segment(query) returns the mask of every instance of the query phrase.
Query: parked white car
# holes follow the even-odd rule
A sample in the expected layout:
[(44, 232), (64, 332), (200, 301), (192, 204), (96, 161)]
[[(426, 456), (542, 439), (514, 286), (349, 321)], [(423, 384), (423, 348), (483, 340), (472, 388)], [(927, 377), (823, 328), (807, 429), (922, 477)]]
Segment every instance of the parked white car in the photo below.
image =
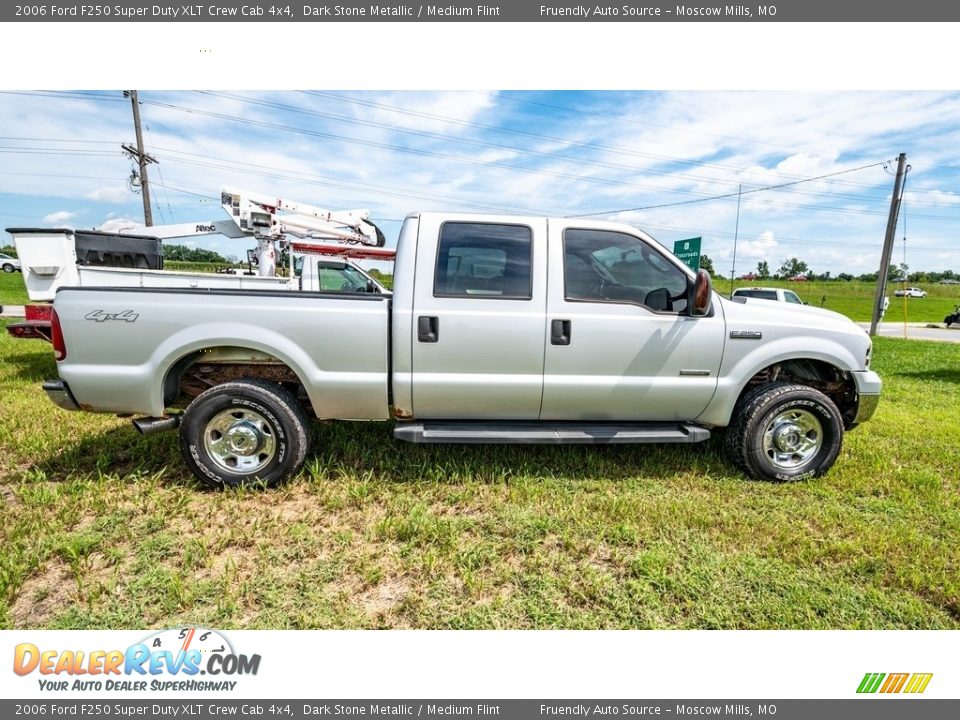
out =
[(10, 273), (21, 270), (21, 262), (17, 258), (4, 254), (0, 254), (0, 268), (3, 272)]
[(895, 292), (895, 296), (898, 297), (925, 298), (928, 294), (924, 291), (915, 287), (907, 287), (909, 288), (900, 289)]
[(733, 297), (739, 297), (755, 299), (769, 300), (797, 304), (806, 304), (793, 291), (785, 289), (772, 287), (751, 287), (747, 288), (740, 288), (734, 291)]

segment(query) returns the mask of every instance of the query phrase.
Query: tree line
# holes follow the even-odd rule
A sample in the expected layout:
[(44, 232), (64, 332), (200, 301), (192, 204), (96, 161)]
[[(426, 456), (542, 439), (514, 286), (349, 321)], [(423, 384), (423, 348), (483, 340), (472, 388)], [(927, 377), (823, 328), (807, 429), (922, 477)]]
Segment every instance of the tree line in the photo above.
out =
[[(781, 280), (801, 276), (810, 281), (845, 281), (876, 282), (879, 272), (865, 273), (857, 275), (843, 272), (834, 275), (829, 271), (818, 273), (812, 271), (807, 263), (796, 257), (792, 257), (784, 260), (776, 271), (772, 273), (768, 260), (759, 261), (755, 269), (743, 275), (753, 275), (753, 279), (762, 280), (774, 279)], [(960, 280), (960, 274), (948, 269), (941, 271), (910, 271), (908, 264), (890, 265), (888, 277), (888, 282), (936, 283), (946, 280)], [(712, 259), (706, 255), (700, 255), (700, 267), (708, 271), (713, 277), (723, 277), (716, 272)]]

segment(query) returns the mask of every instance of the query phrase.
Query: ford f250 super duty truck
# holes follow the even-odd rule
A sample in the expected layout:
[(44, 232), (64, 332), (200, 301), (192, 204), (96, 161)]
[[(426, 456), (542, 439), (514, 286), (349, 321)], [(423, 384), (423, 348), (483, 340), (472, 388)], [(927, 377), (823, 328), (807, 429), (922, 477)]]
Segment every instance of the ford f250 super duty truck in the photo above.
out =
[(275, 484), (298, 470), (310, 448), (309, 415), (325, 420), (396, 420), (395, 438), (420, 443), (691, 443), (707, 440), (713, 428), (726, 428), (726, 447), (733, 461), (754, 478), (785, 480), (821, 475), (837, 460), (844, 431), (871, 417), (879, 400), (881, 381), (869, 368), (872, 343), (864, 331), (842, 315), (816, 308), (725, 300), (713, 292), (708, 273), (691, 271), (646, 234), (628, 226), (600, 221), (463, 214), (421, 213), (407, 216), (398, 239), (393, 294), (303, 293), (220, 289), (61, 288), (54, 301), (53, 338), (60, 379), (44, 384), (49, 397), (62, 408), (147, 416), (133, 420), (140, 432), (179, 428), (183, 459), (199, 478), (215, 485)]

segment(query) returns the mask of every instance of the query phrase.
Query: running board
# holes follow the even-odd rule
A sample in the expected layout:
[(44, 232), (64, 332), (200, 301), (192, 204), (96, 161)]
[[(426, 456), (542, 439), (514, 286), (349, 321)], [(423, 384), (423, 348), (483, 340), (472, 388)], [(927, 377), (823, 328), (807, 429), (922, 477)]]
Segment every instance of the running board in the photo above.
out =
[(704, 427), (682, 423), (635, 423), (529, 422), (505, 421), (501, 422), (435, 421), (396, 424), (393, 436), (400, 440), (416, 443), (507, 444), (604, 444), (693, 443), (705, 441), (710, 437), (710, 431)]

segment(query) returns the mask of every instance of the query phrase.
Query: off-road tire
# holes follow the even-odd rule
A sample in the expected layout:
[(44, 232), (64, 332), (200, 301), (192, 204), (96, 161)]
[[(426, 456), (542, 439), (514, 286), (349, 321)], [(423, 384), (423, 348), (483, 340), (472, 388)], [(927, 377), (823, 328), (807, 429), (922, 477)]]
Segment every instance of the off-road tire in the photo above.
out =
[[(216, 488), (248, 486), (273, 487), (295, 474), (302, 466), (310, 446), (310, 421), (304, 409), (293, 394), (280, 385), (256, 379), (242, 379), (217, 385), (197, 396), (185, 410), (180, 426), (180, 442), (182, 455), (186, 464), (198, 479)], [(229, 469), (209, 449), (204, 436), (211, 432), (210, 425), (217, 418), (235, 412), (238, 417), (247, 414), (261, 419), (260, 426), (270, 439), (272, 456), (253, 472)]]
[[(833, 402), (826, 395), (808, 386), (785, 383), (770, 383), (749, 391), (738, 401), (725, 436), (726, 452), (730, 460), (754, 479), (782, 482), (822, 476), (832, 467), (841, 450), (844, 429), (841, 414)], [(822, 435), (819, 447), (810, 458), (796, 468), (785, 468), (777, 464), (764, 448), (764, 434), (776, 418), (793, 410), (806, 411), (819, 422)]]

